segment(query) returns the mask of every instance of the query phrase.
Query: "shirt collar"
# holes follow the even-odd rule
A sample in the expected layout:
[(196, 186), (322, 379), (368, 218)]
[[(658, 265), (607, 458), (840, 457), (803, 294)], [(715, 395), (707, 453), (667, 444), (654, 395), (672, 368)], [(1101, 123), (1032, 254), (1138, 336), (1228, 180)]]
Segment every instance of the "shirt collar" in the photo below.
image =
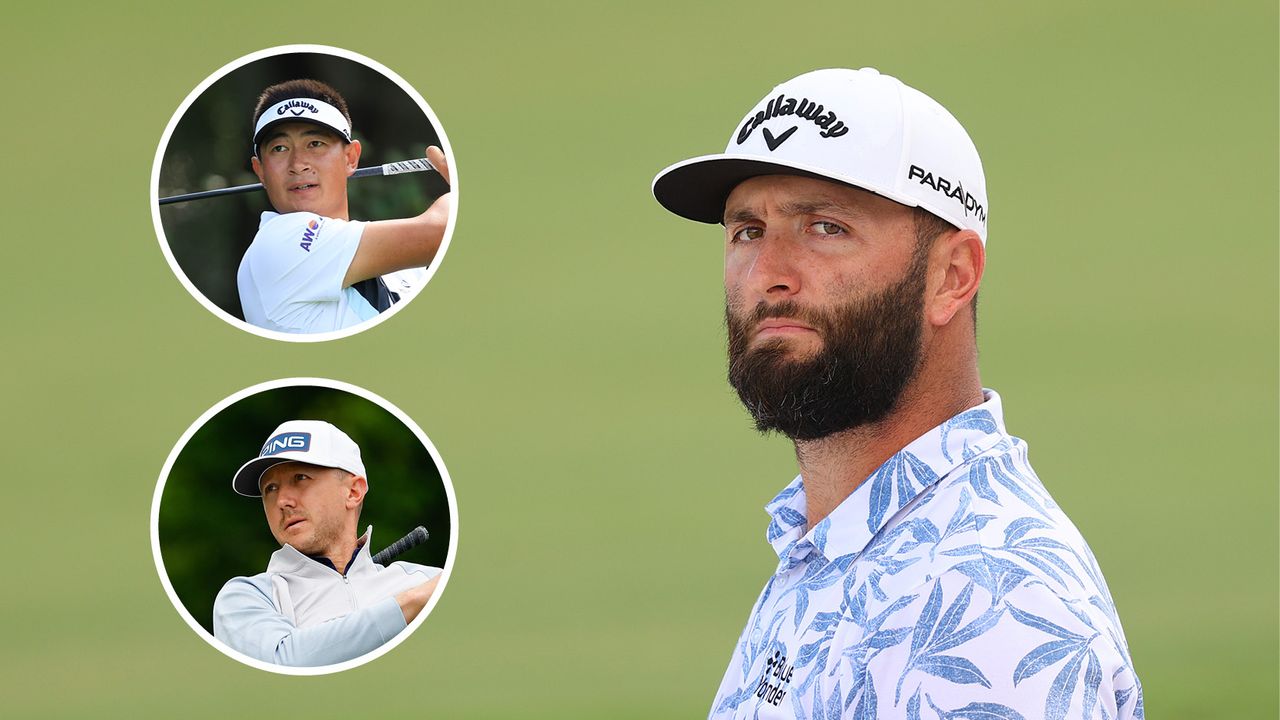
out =
[(771, 517), (766, 538), (779, 556), (783, 568), (794, 566), (815, 550), (829, 561), (849, 554), (861, 552), (896, 513), (955, 468), (994, 446), (1006, 437), (1000, 397), (994, 390), (984, 389), (984, 403), (960, 413), (928, 431), (896, 453), (869, 476), (829, 515), (806, 533), (806, 499), (802, 479), (799, 475), (764, 508)]
[[(268, 568), (268, 572), (296, 572), (318, 564), (337, 573), (336, 568), (330, 559), (324, 556), (311, 556), (302, 553), (289, 544), (285, 544), (272, 555)], [(364, 569), (366, 565), (372, 567), (370, 544), (372, 529), (371, 524), (357, 540), (357, 545), (343, 575), (348, 576)]]
[[(331, 559), (326, 556), (320, 556), (308, 555), (307, 557), (328, 567), (341, 574), (345, 575), (346, 573), (338, 570)], [(363, 548), (363, 544), (358, 544), (355, 548), (345, 567), (348, 572), (352, 569), (358, 556)]]

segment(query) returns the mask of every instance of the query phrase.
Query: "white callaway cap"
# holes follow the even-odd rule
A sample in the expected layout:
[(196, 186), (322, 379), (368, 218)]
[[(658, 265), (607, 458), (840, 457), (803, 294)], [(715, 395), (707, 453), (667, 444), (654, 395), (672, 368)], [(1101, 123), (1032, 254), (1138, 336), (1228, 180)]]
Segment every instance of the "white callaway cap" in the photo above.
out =
[(352, 141), (352, 133), (350, 125), (343, 113), (335, 106), (318, 99), (304, 97), (284, 100), (269, 107), (260, 115), (255, 127), (252, 139), (255, 153), (266, 130), (275, 125), (285, 122), (309, 122), (329, 128), (336, 132), (348, 142)]
[(754, 176), (778, 174), (803, 176), (835, 181), (868, 190), (908, 206), (923, 208), (959, 228), (974, 230), (986, 242), (988, 208), (984, 175), (977, 149), (959, 122), (942, 106), (924, 94), (872, 68), (857, 69), (824, 69), (806, 73), (779, 85), (751, 109), (735, 129), (723, 154), (698, 157), (672, 165), (658, 174), (651, 188), (657, 200), (670, 211), (687, 219), (721, 224), (726, 198), (739, 183)]
[(338, 468), (359, 476), (366, 476), (359, 449), (355, 442), (341, 430), (328, 422), (309, 420), (294, 420), (283, 423), (275, 430), (262, 447), (257, 457), (245, 463), (235, 474), (232, 484), (233, 490), (242, 495), (253, 497), (261, 496), (259, 483), (262, 476), (271, 466), (292, 461), (302, 462), (325, 467)]

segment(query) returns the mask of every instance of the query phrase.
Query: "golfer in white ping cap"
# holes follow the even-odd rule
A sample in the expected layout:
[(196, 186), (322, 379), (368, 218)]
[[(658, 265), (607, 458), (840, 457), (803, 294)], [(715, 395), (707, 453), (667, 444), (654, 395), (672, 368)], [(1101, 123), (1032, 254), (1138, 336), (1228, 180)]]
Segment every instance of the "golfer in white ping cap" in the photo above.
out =
[(794, 444), (800, 472), (768, 505), (767, 538), (779, 561), (752, 609), (710, 710), (711, 718), (1142, 718), (1142, 693), (1113, 601), (1089, 547), (1034, 474), (1025, 443), (1005, 430), (1000, 396), (980, 384), (976, 338), (976, 300), (985, 267), (989, 206), (985, 176), (976, 148), (959, 122), (937, 101), (870, 68), (814, 70), (776, 86), (732, 128), (725, 152), (684, 161), (661, 171), (652, 187), (658, 202), (679, 216), (724, 226), (729, 379), (761, 431), (785, 434)]
[(434, 591), (441, 569), (396, 561), (385, 567), (373, 563), (370, 553), (372, 526), (357, 538), (358, 517), (369, 486), (359, 448), (344, 432), (326, 421), (298, 420), (282, 423), (267, 440), (256, 457), (245, 463), (232, 478), (232, 489), (242, 495), (261, 498), (269, 529), (282, 548), (271, 555), (266, 572), (250, 577), (235, 577), (226, 583), (214, 601), (214, 636), (231, 648), (259, 661), (286, 666), (324, 666), (356, 658), (381, 646), (400, 632), (417, 616)]

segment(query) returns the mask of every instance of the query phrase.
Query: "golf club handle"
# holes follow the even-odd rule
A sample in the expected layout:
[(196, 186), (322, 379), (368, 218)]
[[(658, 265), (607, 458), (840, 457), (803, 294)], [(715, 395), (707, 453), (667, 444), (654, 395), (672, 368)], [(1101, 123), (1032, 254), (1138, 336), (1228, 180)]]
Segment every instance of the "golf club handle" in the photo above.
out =
[[(374, 176), (387, 176), (407, 173), (437, 171), (425, 158), (400, 161), (358, 169), (349, 177), (353, 179)], [(259, 191), (263, 189), (262, 183), (250, 184), (159, 198), (158, 205), (164, 205), (221, 196)]]
[(381, 165), (357, 169), (350, 177), (355, 178), (374, 176), (383, 176), (407, 173), (436, 171), (435, 167), (425, 158), (415, 158)]
[(428, 531), (423, 526), (418, 526), (409, 533), (372, 557), (373, 564), (385, 565), (394, 558), (410, 549), (427, 541), (429, 537)]

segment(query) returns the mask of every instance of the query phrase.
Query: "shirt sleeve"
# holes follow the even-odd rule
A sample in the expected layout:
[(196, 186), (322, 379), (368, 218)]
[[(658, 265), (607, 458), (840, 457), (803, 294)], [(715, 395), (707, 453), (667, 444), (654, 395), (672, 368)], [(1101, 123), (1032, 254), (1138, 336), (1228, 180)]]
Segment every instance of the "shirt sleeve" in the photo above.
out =
[(878, 628), (854, 656), (854, 682), (862, 681), (861, 706), (878, 707), (881, 714), (914, 718), (935, 717), (986, 717), (1010, 720), (1017, 718), (1142, 718), (1141, 692), (1136, 676), (1117, 647), (1124, 639), (1115, 637), (1104, 613), (1095, 603), (1062, 596), (1037, 579), (1012, 587), (993, 584), (997, 597), (964, 573), (950, 571), (923, 585), (913, 599), (879, 620)]
[(403, 614), (394, 597), (388, 597), (368, 607), (313, 627), (298, 628), (274, 608), (268, 590), (249, 578), (234, 578), (223, 587), (215, 600), (213, 624), (215, 637), (235, 650), (261, 661), (284, 666), (319, 666), (350, 660), (380, 647), (406, 627)]
[(337, 302), (343, 291), (343, 280), (359, 246), (365, 223), (322, 217), (312, 213), (299, 212), (280, 215), (263, 224), (246, 254), (248, 268), (261, 299), (262, 306), (268, 317), (277, 318), (296, 303)]

